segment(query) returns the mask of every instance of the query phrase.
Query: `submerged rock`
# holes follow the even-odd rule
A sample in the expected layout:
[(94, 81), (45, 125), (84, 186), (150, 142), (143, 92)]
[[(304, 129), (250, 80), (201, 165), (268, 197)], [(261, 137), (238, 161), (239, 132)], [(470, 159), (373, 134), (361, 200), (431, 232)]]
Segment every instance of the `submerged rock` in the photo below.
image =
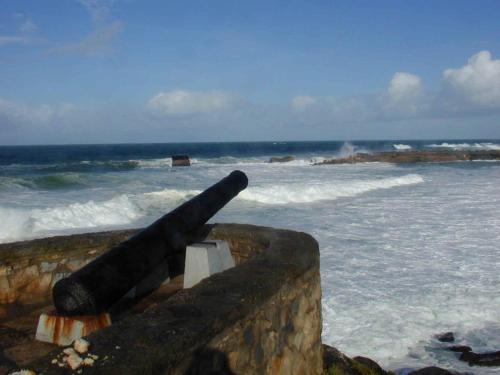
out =
[(477, 353), (470, 351), (464, 351), (459, 358), (462, 361), (467, 362), (471, 366), (480, 366), (489, 367), (500, 366), (500, 351), (491, 352), (485, 353)]
[(408, 375), (459, 375), (460, 373), (450, 370), (443, 369), (435, 366), (429, 366), (409, 373)]
[(454, 342), (455, 340), (453, 332), (447, 332), (445, 333), (439, 334), (435, 336), (439, 342)]
[(472, 351), (472, 348), (468, 346), (462, 345), (454, 345), (456, 346), (452, 346), (448, 347), (448, 350), (455, 352), (462, 352), (460, 353), (468, 352)]

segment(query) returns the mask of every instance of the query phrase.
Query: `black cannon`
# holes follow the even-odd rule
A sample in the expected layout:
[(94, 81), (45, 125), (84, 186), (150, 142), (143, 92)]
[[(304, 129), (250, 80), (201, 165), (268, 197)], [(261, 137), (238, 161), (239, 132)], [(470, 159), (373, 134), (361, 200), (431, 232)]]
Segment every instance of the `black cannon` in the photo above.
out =
[(248, 179), (242, 171), (233, 171), (230, 175), (162, 217), (151, 225), (129, 239), (110, 250), (68, 277), (57, 282), (52, 290), (54, 303), (58, 313), (65, 316), (84, 315), (96, 315), (107, 310), (130, 290), (149, 275), (158, 265), (165, 263), (169, 269), (179, 269), (184, 262), (185, 250), (191, 234), (195, 232), (233, 198), (248, 185)]

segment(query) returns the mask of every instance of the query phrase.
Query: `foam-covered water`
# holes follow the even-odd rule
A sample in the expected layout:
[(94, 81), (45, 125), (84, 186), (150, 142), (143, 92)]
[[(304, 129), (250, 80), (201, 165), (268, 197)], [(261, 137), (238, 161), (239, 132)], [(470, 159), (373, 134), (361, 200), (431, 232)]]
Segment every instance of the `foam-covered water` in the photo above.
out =
[[(293, 229), (311, 233), (320, 243), (323, 301), (323, 341), (351, 355), (369, 356), (391, 370), (433, 365), (482, 374), (498, 370), (467, 367), (433, 337), (437, 332), (454, 331), (458, 344), (471, 345), (475, 351), (500, 350), (500, 279), (498, 254), (500, 239), (500, 162), (465, 162), (418, 164), (399, 166), (383, 163), (372, 163), (337, 165), (312, 165), (325, 158), (382, 150), (425, 149), (443, 147), (496, 148), (500, 143), (491, 141), (402, 141), (302, 144), (231, 144), (212, 145), (209, 152), (197, 145), (205, 151), (194, 154), (190, 168), (171, 168), (170, 152), (160, 153), (156, 144), (148, 155), (146, 145), (110, 150), (96, 146), (88, 152), (79, 148), (73, 154), (69, 148), (61, 161), (61, 150), (51, 148), (48, 156), (38, 150), (39, 162), (24, 149), (24, 156), (0, 149), (0, 242), (47, 236), (57, 234), (144, 226), (238, 168), (249, 176), (250, 186), (210, 221), (248, 223)], [(268, 163), (269, 157), (294, 155), (296, 160), (286, 163)]]
[(495, 143), (489, 142), (485, 142), (479, 143), (481, 142), (467, 143), (453, 143), (443, 142), (439, 144), (432, 143), (427, 146), (430, 148), (440, 148), (445, 149), (462, 150), (466, 149), (479, 150), (500, 150), (500, 145)]

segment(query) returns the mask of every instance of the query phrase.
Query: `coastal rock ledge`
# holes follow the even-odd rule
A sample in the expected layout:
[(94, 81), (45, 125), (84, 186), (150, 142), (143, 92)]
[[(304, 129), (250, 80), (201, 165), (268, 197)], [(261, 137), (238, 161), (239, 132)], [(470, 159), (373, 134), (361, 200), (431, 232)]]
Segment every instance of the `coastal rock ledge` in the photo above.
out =
[(346, 164), (370, 162), (405, 163), (440, 162), (468, 161), (483, 160), (500, 160), (500, 150), (436, 150), (434, 151), (406, 151), (384, 152), (370, 154), (366, 153), (360, 153), (346, 157), (330, 159), (316, 163), (314, 165), (337, 164)]

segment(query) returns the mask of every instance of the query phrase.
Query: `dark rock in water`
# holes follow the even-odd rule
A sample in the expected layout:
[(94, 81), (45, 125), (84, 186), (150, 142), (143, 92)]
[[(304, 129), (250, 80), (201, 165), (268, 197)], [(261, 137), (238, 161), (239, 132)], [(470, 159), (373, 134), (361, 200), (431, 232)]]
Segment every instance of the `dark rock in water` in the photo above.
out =
[(475, 353), (471, 351), (462, 352), (462, 353), (459, 359), (467, 363), (471, 366), (483, 366), (487, 367), (500, 366), (500, 351), (484, 353)]
[(445, 333), (439, 334), (435, 336), (440, 342), (454, 342), (455, 340), (453, 332), (447, 332)]
[(386, 374), (387, 372), (382, 369), (376, 362), (369, 358), (360, 356), (353, 357), (353, 361), (357, 362), (361, 364), (370, 369), (370, 374)]
[(173, 155), (172, 158), (172, 166), (190, 166), (190, 160), (188, 155)]
[(429, 366), (431, 367), (426, 367), (409, 373), (408, 375), (455, 375), (460, 374), (456, 372), (444, 369), (434, 366)]
[[(323, 344), (323, 366), (325, 371), (328, 371), (330, 369), (337, 368), (346, 369), (350, 367), (349, 364), (350, 359), (342, 353), (335, 348), (327, 345)], [(349, 371), (345, 373), (350, 373)]]
[(452, 346), (448, 347), (448, 350), (455, 352), (459, 352), (463, 353), (472, 351), (471, 347), (462, 345), (458, 345), (456, 346)]
[(316, 164), (339, 164), (367, 162), (407, 163), (440, 162), (468, 161), (477, 160), (500, 160), (500, 150), (463, 150), (459, 151), (453, 150), (423, 150), (425, 151), (382, 152), (371, 154), (361, 153), (342, 158), (327, 160)]
[(289, 162), (294, 160), (296, 159), (292, 156), (285, 156), (283, 157), (271, 157), (269, 161), (269, 163), (278, 163)]
[(356, 357), (352, 359), (348, 357), (333, 347), (323, 344), (323, 360), (324, 374), (355, 375), (388, 375), (389, 373), (384, 370), (375, 362), (369, 358), (361, 357)]

